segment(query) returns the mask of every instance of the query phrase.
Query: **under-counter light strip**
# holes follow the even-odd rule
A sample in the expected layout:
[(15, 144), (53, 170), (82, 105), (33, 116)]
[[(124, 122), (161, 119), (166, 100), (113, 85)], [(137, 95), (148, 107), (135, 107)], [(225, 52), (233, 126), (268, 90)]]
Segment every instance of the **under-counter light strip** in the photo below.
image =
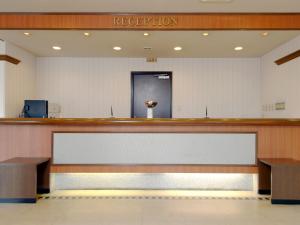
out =
[(218, 190), (232, 190), (255, 191), (257, 190), (257, 175), (251, 174), (229, 173), (57, 173), (51, 175), (52, 190), (83, 190), (106, 189), (179, 189)]

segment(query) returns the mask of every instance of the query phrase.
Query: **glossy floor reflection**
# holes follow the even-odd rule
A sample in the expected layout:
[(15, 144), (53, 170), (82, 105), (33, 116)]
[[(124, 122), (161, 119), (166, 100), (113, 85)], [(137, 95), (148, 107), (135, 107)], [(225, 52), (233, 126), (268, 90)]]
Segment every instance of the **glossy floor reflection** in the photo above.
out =
[(169, 225), (201, 224), (210, 225), (239, 225), (243, 224), (264, 225), (280, 225), (299, 224), (300, 218), (300, 206), (296, 205), (291, 206), (283, 205), (271, 205), (269, 200), (258, 200), (253, 192), (215, 192), (185, 191), (59, 191), (53, 193), (49, 197), (45, 196), (39, 200), (37, 204), (0, 204), (0, 224), (3, 225), (71, 225), (128, 225)]

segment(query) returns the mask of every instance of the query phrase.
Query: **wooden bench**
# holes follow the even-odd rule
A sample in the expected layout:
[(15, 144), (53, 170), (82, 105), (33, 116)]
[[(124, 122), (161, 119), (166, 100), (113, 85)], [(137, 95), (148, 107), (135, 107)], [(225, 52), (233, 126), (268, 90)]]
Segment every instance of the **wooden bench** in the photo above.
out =
[(300, 161), (292, 159), (286, 158), (262, 158), (258, 160), (259, 180), (259, 194), (271, 194), (271, 200), (272, 204), (300, 204)]
[(50, 167), (49, 158), (29, 158), (17, 157), (4, 161), (0, 162), (0, 203), (35, 203), (37, 198), (37, 193), (49, 193), (50, 189), (49, 182), (49, 175)]

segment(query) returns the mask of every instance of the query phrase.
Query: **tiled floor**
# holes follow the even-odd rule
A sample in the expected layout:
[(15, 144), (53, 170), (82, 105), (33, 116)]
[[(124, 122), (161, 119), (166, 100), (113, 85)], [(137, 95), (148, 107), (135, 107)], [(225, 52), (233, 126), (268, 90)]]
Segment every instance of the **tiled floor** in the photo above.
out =
[(77, 191), (62, 191), (51, 194), (48, 199), (46, 195), (35, 204), (0, 204), (0, 224), (5, 225), (97, 225), (150, 225), (154, 224), (161, 225), (177, 224), (183, 225), (187, 224), (196, 225), (246, 225), (250, 224), (257, 225), (281, 225), (300, 224), (300, 206), (275, 205), (271, 205), (269, 200), (263, 198), (259, 198), (255, 194), (246, 192), (211, 192), (189, 191)]

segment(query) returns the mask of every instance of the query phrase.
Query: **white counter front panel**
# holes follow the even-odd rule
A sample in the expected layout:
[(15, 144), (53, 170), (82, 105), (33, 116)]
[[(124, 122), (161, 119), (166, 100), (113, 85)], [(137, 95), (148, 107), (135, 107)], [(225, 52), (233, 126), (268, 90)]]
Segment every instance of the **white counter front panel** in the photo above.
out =
[(200, 164), (239, 165), (252, 165), (256, 163), (256, 133), (53, 133), (53, 164), (125, 164), (129, 165), (146, 164)]

